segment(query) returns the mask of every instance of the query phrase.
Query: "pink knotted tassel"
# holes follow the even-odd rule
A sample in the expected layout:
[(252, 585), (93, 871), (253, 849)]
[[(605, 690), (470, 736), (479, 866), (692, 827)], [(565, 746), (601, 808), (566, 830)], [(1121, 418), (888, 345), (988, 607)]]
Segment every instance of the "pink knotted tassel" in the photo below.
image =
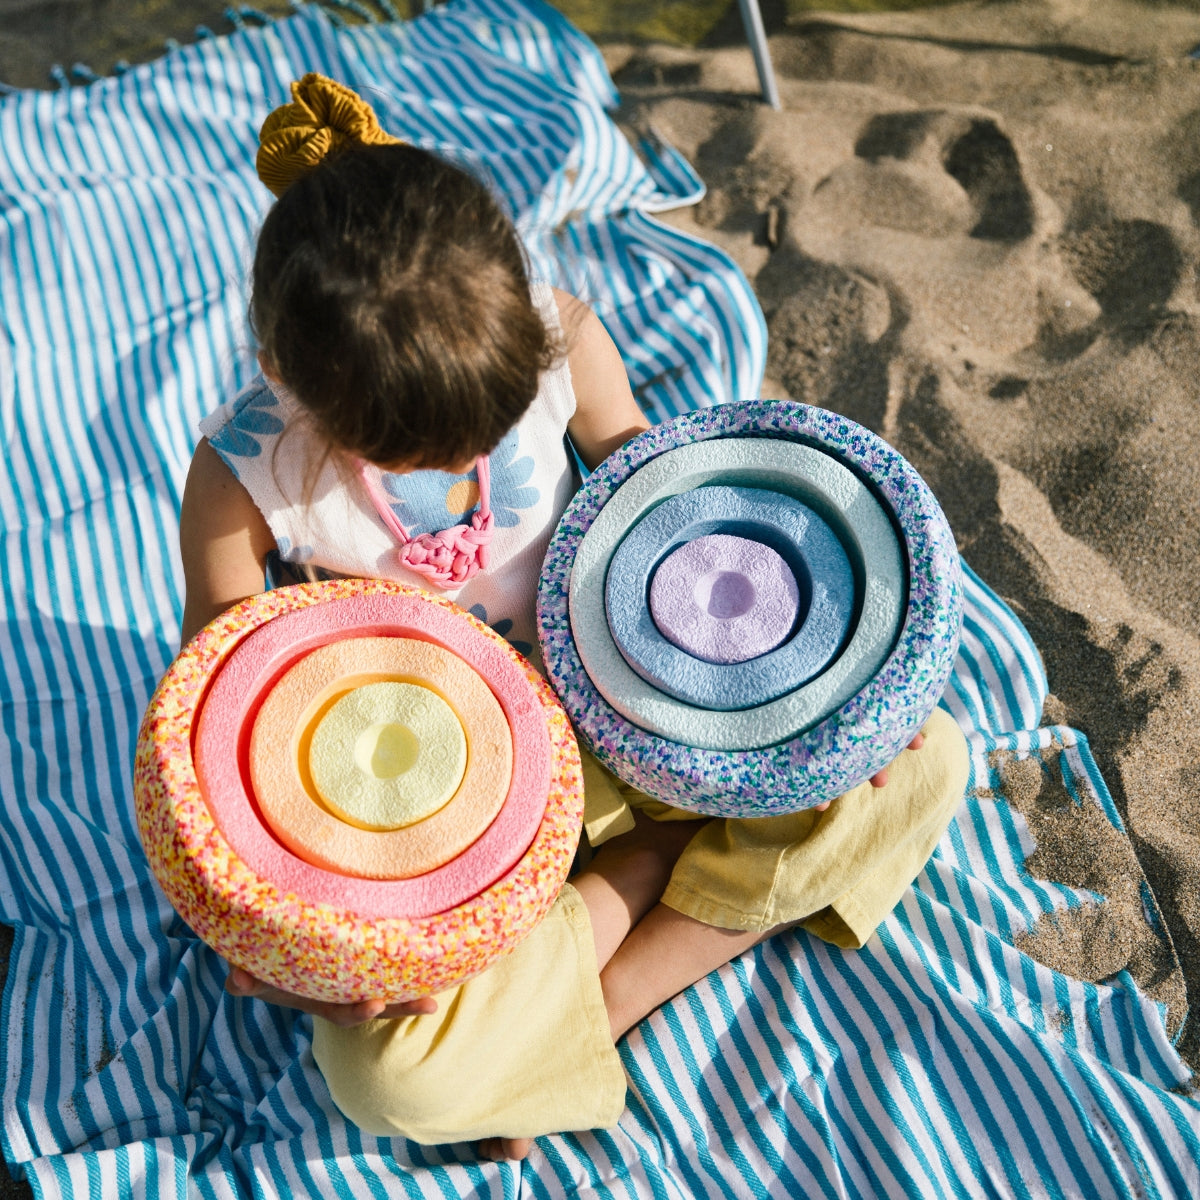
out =
[(468, 524), (460, 524), (433, 534), (422, 534), (414, 539), (400, 522), (370, 474), (367, 463), (360, 464), (360, 477), (381, 519), (401, 544), (398, 556), (403, 566), (423, 576), (430, 585), (445, 590), (459, 587), (488, 566), (488, 547), (493, 534), (494, 518), (490, 508), (490, 465), (487, 456), (481, 456), (476, 463), (479, 491), (479, 505)]

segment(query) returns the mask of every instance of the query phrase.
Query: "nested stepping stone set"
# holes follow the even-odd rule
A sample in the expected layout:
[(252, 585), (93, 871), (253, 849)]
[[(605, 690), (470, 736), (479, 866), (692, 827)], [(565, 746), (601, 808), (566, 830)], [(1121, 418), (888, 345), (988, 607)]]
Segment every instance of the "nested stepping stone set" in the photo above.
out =
[(757, 402), (694, 412), (635, 438), (590, 476), (560, 521), (545, 561), (538, 600), (539, 631), (552, 689), (502, 637), (444, 598), (386, 581), (346, 580), (277, 589), (237, 604), (195, 636), (168, 670), (148, 708), (136, 751), (135, 796), (140, 832), (156, 876), (173, 905), (199, 936), (232, 962), (278, 988), (319, 1000), (406, 999), (442, 991), (482, 970), (521, 941), (548, 911), (569, 872), (582, 825), (582, 774), (571, 723), (603, 763), (648, 794), (701, 814), (753, 817), (796, 811), (835, 797), (887, 765), (918, 731), (942, 694), (957, 649), (962, 608), (959, 557), (939, 505), (911, 465), (868, 430), (834, 414), (790, 402)]
[(283, 990), (323, 1000), (406, 999), (443, 990), (481, 970), (520, 941), (543, 917), (567, 877), (583, 818), (579, 757), (568, 720), (546, 683), (501, 637), (448, 601), (393, 582), (350, 580), (279, 589), (236, 605), (192, 640), (164, 677), (146, 714), (137, 752), (135, 788), (140, 829), (152, 866), (170, 901), (199, 935), (231, 961)]
[(949, 679), (962, 625), (961, 573), (955, 542), (938, 503), (912, 466), (872, 432), (839, 415), (796, 403), (764, 401), (699, 410), (651, 429), (612, 455), (586, 481), (564, 515), (549, 549), (539, 594), (539, 629), (549, 677), (585, 744), (616, 774), (654, 797), (699, 813), (741, 817), (769, 816), (811, 807), (851, 789), (891, 762), (927, 720)]

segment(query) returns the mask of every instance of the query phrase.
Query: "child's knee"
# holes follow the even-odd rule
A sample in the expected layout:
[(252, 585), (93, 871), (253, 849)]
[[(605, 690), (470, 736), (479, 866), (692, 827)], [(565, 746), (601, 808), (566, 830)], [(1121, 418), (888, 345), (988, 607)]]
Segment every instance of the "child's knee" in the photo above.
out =
[(522, 943), (483, 972), (439, 996), (435, 1014), (371, 1022), (345, 1030), (320, 1020), (314, 1022), (313, 1054), (338, 1108), (362, 1130), (380, 1136), (401, 1136), (428, 1145), (496, 1137), (523, 1137), (613, 1125), (624, 1108), (625, 1076), (610, 1034), (585, 905), (569, 884), (550, 912)]

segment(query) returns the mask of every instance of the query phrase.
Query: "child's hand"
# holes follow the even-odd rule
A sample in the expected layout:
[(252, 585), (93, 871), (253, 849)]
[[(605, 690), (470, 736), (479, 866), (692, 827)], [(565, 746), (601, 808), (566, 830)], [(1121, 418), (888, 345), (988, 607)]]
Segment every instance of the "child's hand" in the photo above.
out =
[(349, 1028), (377, 1018), (393, 1018), (415, 1015), (428, 1015), (437, 1011), (437, 1003), (431, 996), (388, 1005), (384, 1000), (368, 1000), (352, 1004), (340, 1004), (313, 1000), (279, 990), (257, 979), (244, 970), (231, 964), (224, 988), (231, 995), (241, 997), (253, 997), (285, 1007), (297, 1009), (320, 1017), (340, 1027)]
[[(872, 787), (879, 788), (885, 787), (888, 781), (888, 768), (885, 767), (872, 776), (869, 781)], [(909, 744), (908, 749), (917, 751), (923, 745), (924, 737), (922, 733), (918, 733)], [(819, 812), (824, 811), (830, 806), (832, 800), (813, 806), (814, 810)]]
[[(888, 781), (888, 768), (885, 767), (870, 778), (871, 785), (876, 788), (881, 788), (885, 787)], [(917, 750), (921, 748), (924, 742), (924, 737), (922, 733), (918, 733), (909, 744), (908, 750)]]

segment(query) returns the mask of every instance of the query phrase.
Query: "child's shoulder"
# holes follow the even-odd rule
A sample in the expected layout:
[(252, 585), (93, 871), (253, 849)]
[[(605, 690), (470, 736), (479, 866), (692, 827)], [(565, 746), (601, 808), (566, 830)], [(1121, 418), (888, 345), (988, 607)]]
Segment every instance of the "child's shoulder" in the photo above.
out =
[(199, 430), (228, 464), (230, 459), (259, 457), (271, 441), (281, 435), (289, 422), (291, 415), (285, 398), (271, 389), (263, 375), (258, 374), (232, 398), (200, 421)]

